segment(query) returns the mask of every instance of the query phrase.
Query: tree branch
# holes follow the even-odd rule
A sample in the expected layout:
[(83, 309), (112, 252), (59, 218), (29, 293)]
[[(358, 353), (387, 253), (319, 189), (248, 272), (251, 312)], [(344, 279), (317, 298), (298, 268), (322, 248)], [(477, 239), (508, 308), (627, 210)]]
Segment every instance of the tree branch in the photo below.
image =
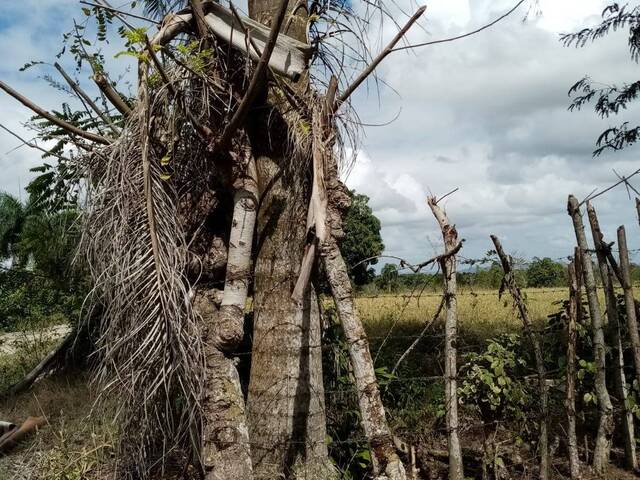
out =
[(1, 89), (40, 116), (48, 120), (69, 133), (100, 144), (108, 145), (113, 141), (111, 140), (96, 134), (88, 132), (65, 121), (48, 112), (32, 102), (28, 99), (20, 94), (2, 81), (0, 81), (0, 89)]

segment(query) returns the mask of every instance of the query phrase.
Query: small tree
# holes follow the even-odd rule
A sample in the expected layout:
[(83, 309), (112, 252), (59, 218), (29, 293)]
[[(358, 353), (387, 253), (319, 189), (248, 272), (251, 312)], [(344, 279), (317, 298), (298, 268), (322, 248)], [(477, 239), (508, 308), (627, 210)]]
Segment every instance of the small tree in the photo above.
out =
[(399, 276), (397, 268), (394, 264), (386, 264), (383, 268), (380, 275), (376, 279), (376, 283), (379, 288), (386, 290), (389, 292), (396, 290), (398, 286), (398, 282)]
[(551, 259), (546, 257), (541, 259), (535, 256), (526, 271), (527, 286), (536, 288), (539, 287), (554, 287), (566, 285), (566, 274), (565, 269), (562, 264), (555, 262)]
[(377, 264), (378, 260), (372, 257), (380, 255), (385, 248), (380, 234), (381, 226), (379, 219), (374, 215), (372, 209), (368, 204), (369, 200), (368, 196), (351, 191), (352, 203), (345, 217), (344, 226), (345, 237), (341, 244), (340, 249), (349, 268), (349, 273), (355, 285), (363, 285), (373, 281), (376, 272), (369, 266)]

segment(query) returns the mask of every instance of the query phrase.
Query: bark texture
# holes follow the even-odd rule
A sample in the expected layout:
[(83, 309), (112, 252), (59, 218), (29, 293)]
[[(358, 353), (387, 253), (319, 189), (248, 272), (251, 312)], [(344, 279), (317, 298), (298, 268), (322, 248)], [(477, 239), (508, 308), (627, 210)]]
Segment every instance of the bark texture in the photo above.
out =
[(576, 410), (575, 406), (576, 384), (576, 358), (577, 336), (577, 327), (581, 313), (582, 304), (581, 260), (578, 248), (573, 260), (569, 266), (570, 297), (568, 309), (567, 369), (565, 406), (567, 417), (567, 441), (571, 480), (577, 480), (581, 478), (576, 427)]
[(449, 254), (440, 263), (443, 273), (446, 317), (445, 315), (445, 402), (448, 442), (449, 460), (449, 480), (464, 480), (463, 463), (459, 435), (458, 403), (457, 392), (457, 292), (455, 252), (459, 245), (457, 230), (450, 222), (444, 210), (438, 206), (436, 197), (430, 197), (427, 202), (437, 221), (442, 232), (445, 248), (445, 254)]
[[(278, 122), (279, 113), (268, 104), (276, 99), (269, 95), (266, 104), (251, 117), (250, 138), (256, 160), (260, 206), (258, 213), (257, 259), (255, 269), (254, 321), (252, 361), (247, 407), (255, 478), (272, 480), (281, 476), (322, 477), (330, 474), (326, 436), (326, 423), (322, 377), (321, 330), (318, 301), (314, 289), (308, 286), (299, 303), (291, 298), (303, 256), (306, 237), (305, 224), (310, 193), (304, 180), (308, 173), (308, 159), (292, 158), (287, 146), (287, 134), (284, 126)], [(306, 6), (295, 1), (290, 1), (288, 15), (282, 30), (298, 40), (306, 41)], [(272, 0), (249, 1), (249, 17), (268, 26), (280, 3)], [(305, 87), (302, 79), (299, 88)]]
[(599, 474), (603, 474), (608, 466), (612, 438), (614, 427), (613, 408), (606, 384), (606, 346), (604, 336), (603, 325), (592, 262), (588, 254), (588, 245), (582, 218), (577, 199), (571, 195), (568, 201), (568, 212), (572, 219), (577, 242), (580, 249), (582, 261), (582, 268), (592, 326), (592, 338), (595, 362), (595, 386), (599, 412), (599, 423), (593, 457), (593, 468)]
[(197, 293), (193, 307), (202, 318), (205, 329), (204, 343), (205, 355), (205, 370), (206, 376), (203, 403), (203, 417), (205, 421), (203, 428), (203, 447), (201, 461), (206, 480), (225, 480), (233, 478), (249, 480), (253, 479), (248, 427), (246, 421), (244, 399), (237, 370), (232, 359), (226, 357), (216, 346), (212, 333), (217, 319), (220, 293), (215, 290), (204, 290)]
[(628, 469), (633, 470), (637, 467), (633, 415), (626, 400), (628, 396), (628, 390), (624, 370), (624, 360), (616, 298), (613, 281), (613, 273), (607, 264), (606, 247), (595, 209), (589, 202), (587, 210), (597, 257), (598, 266), (605, 294), (605, 302), (608, 322), (607, 329), (607, 335), (612, 346), (611, 358), (613, 364), (611, 370), (614, 380), (616, 395), (622, 414), (620, 419), (622, 427), (625, 452), (625, 462)]
[(548, 426), (547, 421), (549, 413), (548, 404), (548, 389), (546, 383), (546, 369), (545, 369), (541, 343), (534, 331), (522, 293), (515, 280), (513, 273), (512, 263), (510, 257), (506, 255), (499, 240), (496, 236), (492, 235), (491, 238), (495, 246), (500, 259), (505, 276), (501, 287), (501, 291), (506, 288), (512, 296), (520, 317), (523, 323), (524, 330), (533, 347), (537, 371), (540, 395), (540, 408), (539, 421), (540, 435), (538, 443), (538, 449), (540, 453), (540, 469), (539, 476), (540, 480), (547, 480), (549, 476), (550, 460), (549, 456), (548, 435)]

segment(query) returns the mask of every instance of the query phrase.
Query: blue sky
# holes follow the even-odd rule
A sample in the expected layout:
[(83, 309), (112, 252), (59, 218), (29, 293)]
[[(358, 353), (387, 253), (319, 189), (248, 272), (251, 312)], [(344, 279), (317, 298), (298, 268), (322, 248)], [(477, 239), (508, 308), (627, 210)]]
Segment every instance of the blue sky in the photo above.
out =
[[(524, 11), (483, 33), (460, 42), (429, 47), (412, 53), (393, 54), (377, 72), (389, 86), (378, 93), (359, 91), (354, 100), (364, 123), (383, 123), (398, 117), (391, 125), (367, 128), (358, 150), (358, 161), (345, 178), (349, 186), (371, 197), (371, 204), (382, 223), (387, 253), (419, 262), (439, 249), (440, 235), (424, 200), (429, 193), (442, 194), (458, 186), (460, 190), (446, 201), (447, 212), (467, 242), (463, 254), (468, 257), (481, 256), (490, 246), (489, 233), (501, 235), (506, 248), (527, 257), (569, 255), (574, 241), (565, 207), (568, 193), (583, 197), (596, 187), (605, 187), (615, 180), (612, 168), (624, 174), (638, 168), (636, 149), (592, 159), (591, 154), (596, 134), (617, 120), (601, 121), (591, 112), (569, 113), (567, 91), (574, 82), (586, 74), (606, 83), (634, 80), (638, 67), (628, 60), (625, 37), (619, 34), (583, 50), (565, 49), (558, 41), (558, 33), (595, 23), (604, 3), (600, 0), (540, 0), (543, 16), (530, 18), (523, 24)], [(50, 66), (41, 66), (20, 74), (17, 69), (30, 60), (54, 60), (64, 32), (71, 30), (73, 17), (84, 19), (77, 0), (25, 0), (13, 2), (0, 1), (0, 78), (48, 109), (70, 99), (49, 87), (41, 75), (56, 73)], [(429, 3), (423, 27), (410, 33), (413, 42), (436, 39), (469, 31), (510, 8), (514, 0), (434, 0)], [(31, 177), (29, 168), (40, 163), (38, 154), (24, 147), (14, 150), (19, 142), (0, 131), (0, 189), (18, 194)], [(596, 201), (606, 236), (613, 240), (617, 225), (627, 223), (632, 248), (640, 247), (635, 209), (622, 188)], [(0, 122), (30, 138), (34, 135), (21, 126), (31, 113), (6, 95), (0, 95)], [(129, 64), (112, 59), (119, 48), (115, 43), (105, 53), (113, 75), (125, 74)], [(389, 22), (382, 32), (372, 30), (371, 35), (388, 39), (396, 32)], [(637, 107), (624, 114), (626, 120), (640, 121)], [(85, 72), (78, 79), (87, 91), (93, 88)], [(414, 0), (399, 1), (407, 12), (416, 9)], [(63, 59), (64, 64), (71, 72), (72, 64)]]

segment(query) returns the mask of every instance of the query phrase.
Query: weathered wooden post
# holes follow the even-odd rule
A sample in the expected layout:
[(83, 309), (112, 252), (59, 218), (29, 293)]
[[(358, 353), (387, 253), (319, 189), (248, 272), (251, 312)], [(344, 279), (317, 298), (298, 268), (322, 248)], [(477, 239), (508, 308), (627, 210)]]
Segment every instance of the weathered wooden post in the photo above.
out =
[(582, 279), (580, 250), (576, 248), (573, 260), (569, 265), (569, 285), (570, 291), (567, 328), (568, 337), (567, 342), (567, 369), (565, 406), (567, 415), (567, 438), (571, 480), (577, 480), (581, 478), (576, 427), (575, 393), (576, 385), (576, 358), (577, 336), (577, 325), (581, 316), (582, 288)]
[(444, 210), (439, 206), (435, 197), (428, 197), (428, 203), (441, 229), (445, 248), (445, 256), (440, 262), (443, 273), (443, 278), (445, 294), (445, 308), (446, 312), (445, 325), (445, 403), (448, 439), (449, 461), (449, 480), (464, 480), (463, 463), (458, 431), (459, 427), (458, 412), (457, 381), (457, 298), (456, 265), (455, 252), (459, 245), (458, 235), (455, 226), (451, 224)]
[(621, 420), (624, 433), (625, 461), (628, 469), (635, 470), (637, 466), (633, 415), (627, 403), (628, 390), (624, 370), (624, 361), (617, 305), (613, 282), (613, 273), (607, 263), (606, 252), (607, 248), (599, 224), (595, 208), (587, 202), (587, 211), (603, 287), (605, 294), (605, 302), (608, 321), (607, 330), (612, 346), (612, 371), (616, 393), (623, 414)]
[(604, 473), (608, 465), (612, 437), (614, 429), (613, 408), (606, 384), (606, 347), (599, 301), (597, 296), (596, 283), (591, 260), (588, 254), (588, 246), (578, 200), (571, 194), (568, 200), (568, 213), (572, 219), (577, 242), (581, 254), (584, 283), (587, 295), (592, 326), (592, 333), (595, 363), (595, 387), (600, 417), (593, 458), (593, 467), (598, 474)]
[(547, 423), (548, 415), (548, 389), (546, 383), (546, 369), (545, 369), (541, 343), (535, 334), (521, 291), (516, 282), (511, 259), (504, 251), (500, 241), (495, 235), (490, 235), (501, 262), (504, 273), (504, 277), (500, 291), (500, 296), (505, 288), (509, 291), (517, 308), (522, 321), (525, 333), (533, 346), (539, 385), (541, 406), (540, 404), (539, 420), (540, 436), (538, 444), (540, 453), (540, 471), (539, 476), (540, 480), (547, 480), (549, 477), (549, 468), (548, 427)]

